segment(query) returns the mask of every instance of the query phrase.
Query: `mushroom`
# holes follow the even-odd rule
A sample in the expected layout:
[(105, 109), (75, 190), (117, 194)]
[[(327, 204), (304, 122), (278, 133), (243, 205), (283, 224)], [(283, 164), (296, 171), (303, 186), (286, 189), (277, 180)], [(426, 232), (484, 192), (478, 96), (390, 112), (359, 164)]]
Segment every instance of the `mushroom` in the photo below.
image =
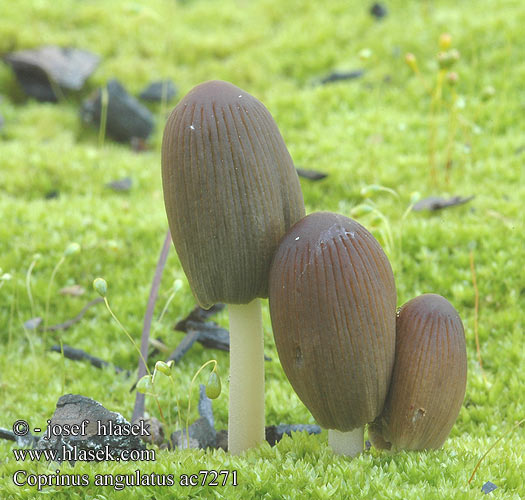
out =
[(279, 240), (294, 223), (304, 216), (304, 203), (297, 174), (280, 132), (270, 113), (260, 101), (231, 83), (220, 81), (210, 81), (197, 86), (182, 99), (169, 116), (164, 132), (162, 147), (162, 178), (166, 211), (173, 242), (195, 298), (204, 309), (218, 302), (229, 304), (230, 345), (229, 451), (236, 454), (264, 440), (264, 363), (262, 321), (259, 298), (267, 297), (269, 267)]
[(383, 412), (369, 428), (370, 439), (376, 447), (397, 450), (404, 449), (411, 450), (434, 449), (440, 448), (446, 439), (459, 413), (465, 394), (467, 370), (466, 347), (463, 325), (458, 314), (452, 305), (442, 296), (434, 294), (425, 294), (408, 301), (399, 311), (396, 324), (396, 348), (395, 361), (391, 384)]
[(269, 300), (272, 325), (277, 349), (282, 366), (293, 388), (319, 424), (328, 430), (328, 442), (336, 453), (354, 456), (363, 450), (363, 429), (365, 424), (374, 420), (382, 411), (389, 385), (394, 361), (396, 290), (391, 266), (379, 243), (365, 228), (355, 221), (342, 215), (326, 212), (310, 214), (294, 225), (281, 241), (273, 260), (270, 272)]

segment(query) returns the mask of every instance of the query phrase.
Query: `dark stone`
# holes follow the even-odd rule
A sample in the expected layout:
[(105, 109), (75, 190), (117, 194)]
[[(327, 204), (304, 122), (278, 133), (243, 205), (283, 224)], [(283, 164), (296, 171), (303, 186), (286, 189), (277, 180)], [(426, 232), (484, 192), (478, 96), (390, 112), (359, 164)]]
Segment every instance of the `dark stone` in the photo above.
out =
[[(145, 446), (141, 438), (148, 432), (146, 427), (142, 436), (122, 436), (118, 435), (117, 429), (129, 429), (130, 425), (122, 415), (108, 410), (95, 400), (80, 395), (69, 394), (59, 397), (49, 428), (57, 425), (62, 426), (81, 425), (83, 421), (88, 420), (85, 435), (73, 436), (66, 436), (64, 431), (61, 435), (55, 436), (51, 435), (49, 439), (42, 437), (36, 447), (40, 449), (57, 449), (57, 461), (61, 462), (67, 459), (72, 464), (82, 457), (97, 452), (102, 454), (102, 450), (106, 450), (116, 459), (125, 450), (144, 450)], [(109, 425), (113, 425), (113, 433), (105, 436), (103, 432), (98, 433), (98, 423), (109, 429)], [(96, 457), (91, 456), (84, 461), (101, 461)], [(70, 455), (64, 457), (64, 451)]]
[(388, 11), (386, 7), (382, 4), (378, 2), (375, 2), (370, 8), (370, 14), (377, 19), (381, 19), (387, 16), (388, 15)]
[(125, 191), (129, 191), (131, 188), (133, 183), (132, 178), (128, 177), (126, 177), (121, 179), (112, 181), (106, 184), (107, 185), (105, 186), (118, 192)]
[(289, 435), (293, 432), (306, 432), (309, 434), (321, 434), (321, 429), (318, 425), (304, 424), (278, 424), (280, 425), (267, 426), (265, 429), (265, 436), (268, 443), (273, 446), (282, 439), (285, 434)]
[(100, 60), (99, 56), (84, 50), (51, 46), (46, 46), (35, 49), (18, 51), (8, 54), (4, 57), (5, 62), (11, 66), (22, 88), (26, 94), (39, 100), (55, 102), (58, 100), (57, 89), (64, 90), (80, 90), (85, 81), (98, 65)]
[(328, 174), (321, 172), (297, 167), (296, 170), (299, 177), (307, 178), (307, 179), (316, 181), (319, 180), (326, 178)]
[(158, 419), (154, 417), (148, 418), (139, 418), (132, 423), (140, 423), (141, 420), (144, 420), (145, 424), (149, 426), (149, 435), (140, 436), (145, 443), (154, 444), (158, 446), (162, 445), (165, 437), (163, 424)]
[[(321, 434), (321, 429), (318, 425), (306, 424), (281, 424), (277, 425), (265, 426), (265, 440), (272, 446), (276, 445), (282, 438), (284, 434), (291, 435), (292, 432), (306, 432), (310, 434)], [(216, 448), (220, 448), (228, 452), (228, 432), (226, 429), (217, 431), (216, 436)], [(190, 436), (191, 438), (191, 431)]]
[(60, 193), (57, 189), (53, 189), (45, 193), (44, 198), (48, 200), (53, 199), (55, 199), (59, 197)]
[[(154, 118), (151, 112), (136, 99), (128, 93), (118, 80), (114, 79), (108, 82), (107, 87), (108, 100), (106, 124), (106, 131), (108, 135), (121, 142), (128, 142), (135, 137), (147, 139), (153, 130), (154, 122)], [(100, 88), (92, 97), (84, 101), (81, 113), (84, 121), (100, 126), (101, 114), (102, 92)]]
[(485, 494), (487, 494), (493, 491), (499, 487), (493, 483), (489, 481), (487, 481), (482, 487), (481, 491)]
[(320, 83), (324, 84), (336, 82), (344, 80), (350, 80), (359, 78), (364, 75), (364, 70), (360, 69), (356, 69), (358, 70), (354, 70), (346, 72), (341, 72), (335, 71), (323, 78)]
[(228, 430), (224, 429), (222, 430), (217, 431), (216, 436), (216, 448), (220, 449), (218, 448), (225, 450), (223, 451), (228, 451)]
[[(201, 417), (188, 428), (190, 440), (189, 447), (192, 448), (215, 448), (216, 444), (216, 431), (210, 424), (206, 417)], [(182, 431), (174, 431), (171, 436), (171, 441), (174, 448), (187, 448), (186, 429)]]
[(214, 417), (213, 412), (212, 403), (211, 399), (207, 397), (206, 393), (206, 389), (204, 385), (200, 383), (199, 388), (199, 396), (198, 411), (200, 416), (207, 419), (211, 427), (214, 428)]
[(156, 81), (151, 83), (140, 93), (139, 97), (144, 100), (149, 101), (155, 101), (160, 102), (163, 98), (163, 92), (167, 92), (165, 97), (166, 101), (170, 101), (176, 96), (177, 90), (174, 84), (171, 80), (165, 80), (163, 81)]

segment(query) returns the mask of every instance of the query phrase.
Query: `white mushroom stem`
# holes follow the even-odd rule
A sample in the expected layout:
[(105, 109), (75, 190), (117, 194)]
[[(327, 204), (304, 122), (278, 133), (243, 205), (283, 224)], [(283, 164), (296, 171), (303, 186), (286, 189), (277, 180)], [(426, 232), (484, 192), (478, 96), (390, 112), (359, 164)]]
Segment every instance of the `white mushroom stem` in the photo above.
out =
[(264, 440), (265, 435), (264, 422), (264, 358), (262, 321), (260, 300), (256, 299), (245, 305), (228, 305), (229, 315), (230, 341), (229, 415), (228, 422), (228, 449), (232, 454), (237, 455), (249, 448), (256, 446)]
[(343, 432), (333, 429), (328, 429), (328, 444), (336, 454), (354, 457), (363, 451), (364, 447), (364, 426), (351, 431)]

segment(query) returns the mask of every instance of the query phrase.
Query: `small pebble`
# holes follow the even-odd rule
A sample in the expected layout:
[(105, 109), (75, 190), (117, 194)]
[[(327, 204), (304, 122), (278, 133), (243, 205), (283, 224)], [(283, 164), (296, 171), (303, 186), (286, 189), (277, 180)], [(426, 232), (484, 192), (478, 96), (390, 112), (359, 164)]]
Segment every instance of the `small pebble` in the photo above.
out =
[(370, 10), (370, 14), (377, 19), (381, 19), (387, 16), (388, 15), (388, 11), (386, 7), (382, 4), (378, 2), (376, 2), (371, 6)]

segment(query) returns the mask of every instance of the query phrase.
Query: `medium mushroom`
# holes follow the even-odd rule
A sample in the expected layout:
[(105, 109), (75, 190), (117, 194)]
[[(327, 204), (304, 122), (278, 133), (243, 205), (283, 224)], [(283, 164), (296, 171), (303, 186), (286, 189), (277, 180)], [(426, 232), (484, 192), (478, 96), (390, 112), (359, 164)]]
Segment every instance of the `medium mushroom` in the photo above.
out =
[(405, 449), (410, 450), (437, 449), (443, 445), (458, 415), (465, 395), (467, 371), (466, 346), (463, 326), (460, 317), (454, 308), (445, 298), (435, 294), (425, 294), (408, 301), (399, 311), (396, 324), (396, 353), (391, 385), (383, 412), (369, 428), (370, 439), (376, 447), (396, 450)]
[(269, 302), (273, 330), (280, 361), (292, 387), (320, 425), (328, 430), (328, 442), (336, 453), (354, 456), (363, 450), (363, 429), (365, 424), (374, 420), (382, 411), (389, 385), (394, 362), (396, 294), (394, 279), (390, 264), (378, 241), (359, 223), (342, 215), (326, 212), (310, 214), (294, 225), (281, 241), (273, 260), (270, 272)]
[(173, 242), (195, 298), (202, 307), (207, 308), (218, 302), (229, 303), (230, 336), (229, 450), (235, 454), (264, 441), (264, 364), (262, 324), (259, 299), (268, 296), (268, 277), (271, 260), (280, 239), (292, 225), (304, 215), (304, 204), (297, 173), (275, 121), (262, 103), (238, 87), (224, 81), (210, 81), (197, 86), (182, 99), (172, 112), (165, 127), (162, 146), (162, 176), (165, 206)]

